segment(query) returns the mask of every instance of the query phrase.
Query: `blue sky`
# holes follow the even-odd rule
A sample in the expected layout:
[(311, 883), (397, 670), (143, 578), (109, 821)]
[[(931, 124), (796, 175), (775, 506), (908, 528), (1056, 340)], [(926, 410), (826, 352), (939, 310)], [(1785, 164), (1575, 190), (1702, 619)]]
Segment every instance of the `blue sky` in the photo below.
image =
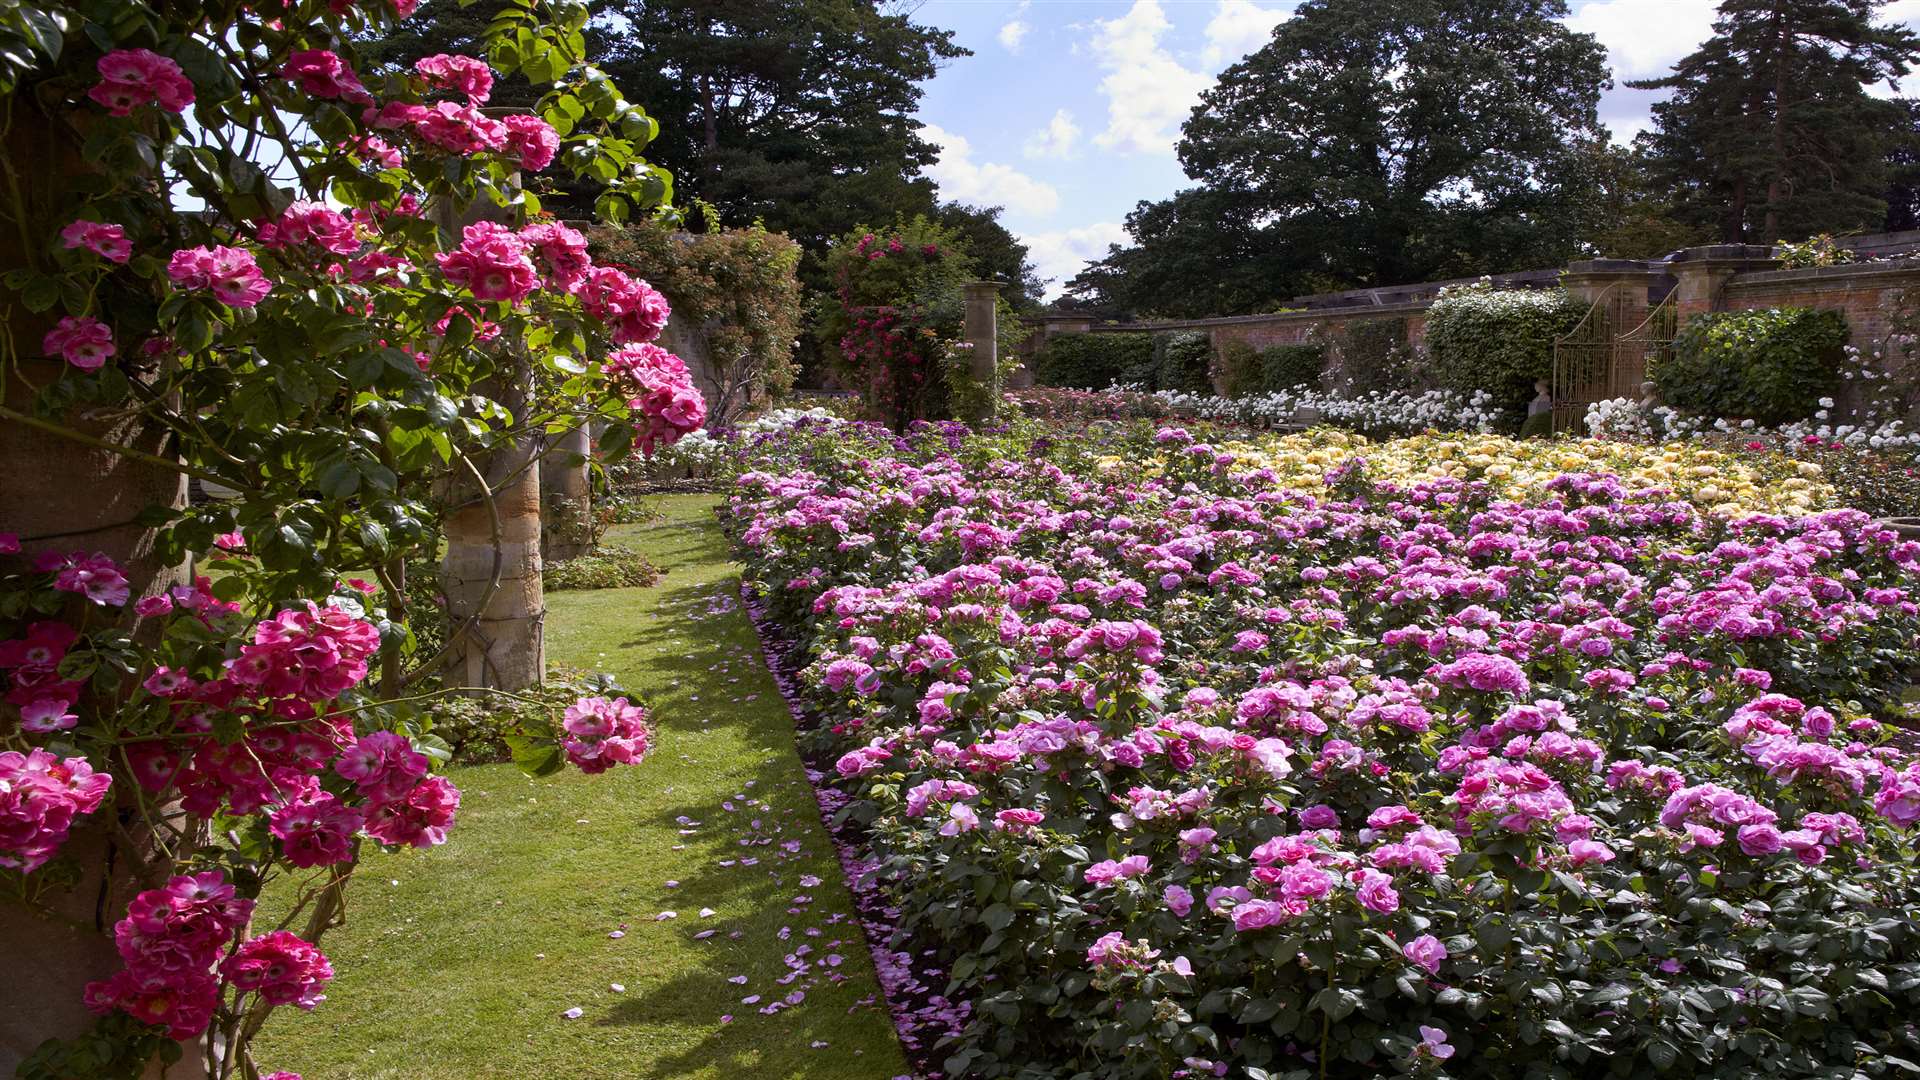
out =
[[(1218, 72), (1262, 45), (1295, 5), (1274, 0), (926, 0), (914, 18), (948, 30), (975, 55), (951, 62), (928, 85), (919, 115), (943, 155), (931, 172), (947, 199), (1005, 207), (1004, 222), (1028, 244), (1042, 275), (1063, 281), (1112, 242), (1124, 241), (1121, 222), (1138, 200), (1164, 197), (1187, 183), (1173, 153), (1180, 123)], [(1710, 33), (1715, 0), (1574, 0), (1569, 22), (1607, 46), (1616, 82), (1663, 73)], [(1645, 125), (1655, 93), (1616, 87), (1603, 98), (1602, 116), (1617, 140), (1627, 141)], [(1882, 10), (1883, 20), (1920, 21), (1920, 0), (1897, 0)], [(1920, 72), (1905, 87), (1914, 93)]]

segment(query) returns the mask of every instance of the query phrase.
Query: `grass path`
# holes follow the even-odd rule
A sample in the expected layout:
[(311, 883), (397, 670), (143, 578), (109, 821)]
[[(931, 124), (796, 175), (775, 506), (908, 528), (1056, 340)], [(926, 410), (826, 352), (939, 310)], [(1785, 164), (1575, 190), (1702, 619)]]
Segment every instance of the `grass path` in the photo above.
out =
[[(257, 1049), (263, 1068), (298, 1070), (310, 1080), (537, 1078), (882, 1080), (907, 1073), (829, 842), (793, 748), (791, 722), (738, 602), (738, 576), (714, 521), (712, 496), (663, 496), (659, 522), (616, 528), (611, 538), (644, 551), (667, 572), (656, 587), (550, 595), (550, 659), (610, 672), (654, 706), (661, 740), (642, 767), (527, 781), (510, 765), (454, 769), (464, 801), (449, 843), (439, 849), (368, 857), (349, 899), (349, 923), (323, 939), (339, 975), (314, 1013), (280, 1010)], [(758, 1011), (798, 990), (805, 1000), (771, 1016)], [(796, 962), (811, 965), (807, 973), (780, 984)]]

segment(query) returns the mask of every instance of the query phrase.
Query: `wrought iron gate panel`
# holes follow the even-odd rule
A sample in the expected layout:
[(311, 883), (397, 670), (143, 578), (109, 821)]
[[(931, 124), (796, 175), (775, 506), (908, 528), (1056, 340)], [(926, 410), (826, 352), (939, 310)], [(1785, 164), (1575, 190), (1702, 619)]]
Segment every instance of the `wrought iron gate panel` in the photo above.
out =
[(1623, 324), (1638, 312), (1620, 283), (1610, 285), (1598, 296), (1576, 328), (1554, 342), (1552, 387), (1554, 432), (1583, 433), (1587, 408), (1596, 402), (1614, 398), (1641, 399), (1643, 382), (1670, 352), (1678, 324), (1673, 292), (1629, 328)]
[(1623, 397), (1638, 400), (1642, 397), (1642, 386), (1650, 375), (1671, 352), (1677, 326), (1677, 309), (1674, 302), (1674, 294), (1670, 294), (1651, 310), (1640, 324), (1620, 335), (1615, 342), (1609, 397)]
[(1626, 297), (1617, 283), (1604, 289), (1574, 329), (1555, 341), (1550, 389), (1553, 403), (1553, 431), (1580, 433), (1588, 405), (1611, 396), (1615, 338)]

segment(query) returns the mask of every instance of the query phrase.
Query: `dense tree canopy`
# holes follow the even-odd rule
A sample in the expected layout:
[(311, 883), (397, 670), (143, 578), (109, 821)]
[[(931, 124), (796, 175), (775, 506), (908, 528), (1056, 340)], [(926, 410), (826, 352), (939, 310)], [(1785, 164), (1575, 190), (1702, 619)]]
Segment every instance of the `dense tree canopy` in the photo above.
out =
[(1184, 318), (1272, 310), (1284, 298), (1307, 289), (1304, 276), (1286, 262), (1269, 233), (1255, 225), (1247, 193), (1201, 187), (1184, 190), (1163, 201), (1141, 201), (1125, 220), (1133, 246), (1111, 246), (1105, 258), (1090, 265), (1066, 284), (1064, 306), (1083, 309), (1105, 318), (1169, 317)]
[(919, 172), (936, 158), (937, 149), (921, 137), (913, 112), (940, 63), (969, 53), (952, 42), (952, 33), (916, 23), (906, 13), (874, 0), (604, 0), (590, 47), (610, 76), (663, 113), (684, 119), (663, 132), (651, 151), (675, 172), (680, 191), (715, 205), (728, 225), (746, 225), (757, 219), (815, 250), (857, 223), (934, 210), (934, 184)]
[(972, 261), (974, 272), (984, 279), (1005, 281), (1002, 297), (1016, 310), (1029, 310), (1039, 305), (1044, 283), (1030, 259), (1028, 249), (999, 220), (1002, 207), (978, 207), (950, 201), (939, 206), (933, 217), (934, 222), (952, 233)]
[[(1136, 247), (1114, 253), (1083, 282), (1082, 293), (1113, 274), (1163, 283), (1161, 308), (1215, 314), (1246, 310), (1305, 280), (1331, 286), (1387, 284), (1554, 263), (1573, 254), (1599, 207), (1601, 184), (1593, 150), (1606, 140), (1596, 110), (1607, 81), (1603, 50), (1593, 37), (1566, 28), (1563, 0), (1420, 0), (1389, 5), (1359, 0), (1309, 0), (1276, 29), (1272, 42), (1225, 71), (1184, 126), (1179, 159), (1200, 188), (1136, 211), (1128, 221)], [(1175, 286), (1196, 268), (1211, 265), (1215, 283)]]
[(1720, 5), (1713, 37), (1677, 64), (1669, 76), (1631, 85), (1672, 91), (1671, 98), (1653, 107), (1655, 127), (1640, 138), (1650, 160), (1652, 182), (1675, 192), (1681, 219), (1715, 226), (1725, 242), (1771, 242), (1819, 233), (1870, 230), (1880, 227), (1888, 213), (1889, 155), (1910, 124), (1900, 104), (1871, 98), (1866, 87), (1903, 75), (1920, 55), (1920, 37), (1905, 27), (1875, 23), (1884, 0), (1728, 0)]

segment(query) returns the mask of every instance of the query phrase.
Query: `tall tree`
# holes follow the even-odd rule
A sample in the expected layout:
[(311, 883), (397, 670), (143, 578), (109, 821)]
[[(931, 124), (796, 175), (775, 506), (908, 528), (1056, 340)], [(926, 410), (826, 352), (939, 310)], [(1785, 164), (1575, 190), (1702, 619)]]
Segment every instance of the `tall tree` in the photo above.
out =
[(1889, 182), (1887, 214), (1882, 227), (1889, 232), (1920, 229), (1920, 99), (1903, 98), (1896, 101), (1904, 113), (1898, 136), (1888, 156)]
[(1656, 182), (1675, 190), (1682, 219), (1716, 224), (1724, 241), (1774, 242), (1822, 232), (1846, 232), (1879, 227), (1887, 215), (1888, 155), (1906, 117), (1898, 104), (1873, 98), (1866, 87), (1902, 76), (1920, 56), (1920, 36), (1905, 27), (1875, 22), (1886, 0), (1726, 0), (1719, 6), (1712, 39), (1676, 64), (1670, 76), (1628, 84), (1638, 88), (1671, 90), (1673, 96), (1653, 108), (1655, 127), (1640, 137)]
[(935, 210), (934, 184), (919, 172), (936, 158), (938, 149), (920, 137), (915, 113), (926, 81), (944, 61), (970, 54), (952, 42), (952, 33), (913, 22), (910, 5), (873, 0), (603, 0), (588, 45), (614, 80), (664, 122), (661, 135), (648, 149), (654, 160), (674, 170), (677, 190), (713, 204), (728, 224), (745, 225), (757, 219), (815, 251), (856, 224)]
[(1003, 207), (978, 207), (955, 202), (941, 204), (933, 216), (934, 222), (960, 238), (972, 263), (974, 273), (982, 278), (1004, 281), (1003, 297), (1018, 311), (1027, 311), (1038, 307), (1044, 284), (1029, 257), (1029, 249), (999, 221)]
[(1274, 310), (1284, 298), (1308, 288), (1307, 277), (1284, 260), (1271, 230), (1258, 226), (1250, 198), (1245, 193), (1193, 187), (1162, 201), (1140, 201), (1124, 221), (1132, 245), (1112, 245), (1104, 258), (1090, 264), (1065, 285), (1065, 307), (1111, 318), (1169, 317), (1180, 318), (1253, 313)]
[(1272, 42), (1224, 72), (1184, 126), (1178, 155), (1188, 175), (1224, 198), (1296, 269), (1354, 285), (1398, 284), (1439, 276), (1552, 264), (1574, 253), (1599, 207), (1600, 184), (1586, 148), (1605, 136), (1596, 111), (1600, 94), (1608, 85), (1604, 51), (1594, 38), (1568, 29), (1564, 0), (1308, 0), (1276, 29)]
[[(627, 95), (660, 122), (660, 135), (648, 146), (648, 158), (674, 172), (676, 197), (713, 204), (726, 225), (745, 226), (758, 221), (817, 252), (856, 223), (935, 212), (938, 192), (920, 170), (936, 158), (938, 149), (919, 136), (920, 122), (913, 117), (925, 82), (947, 60), (970, 54), (952, 42), (952, 33), (913, 22), (912, 5), (893, 0), (595, 0), (586, 36), (589, 53)], [(492, 16), (515, 0), (431, 0), (375, 46), (377, 58), (390, 65), (407, 65), (425, 54), (475, 51)], [(529, 87), (496, 89), (496, 104), (517, 105), (532, 101)]]

